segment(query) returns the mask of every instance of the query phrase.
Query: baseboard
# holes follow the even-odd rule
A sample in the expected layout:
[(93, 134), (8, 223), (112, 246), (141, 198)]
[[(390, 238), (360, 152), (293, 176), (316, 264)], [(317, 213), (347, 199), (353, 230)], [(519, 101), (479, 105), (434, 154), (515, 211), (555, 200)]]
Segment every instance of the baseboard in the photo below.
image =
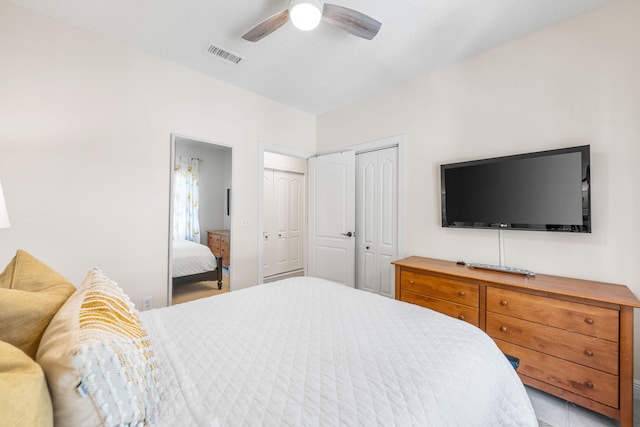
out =
[(640, 400), (640, 380), (634, 379), (633, 383), (633, 387), (634, 399), (636, 399)]
[(302, 270), (297, 270), (284, 273), (270, 276), (264, 278), (263, 283), (268, 283), (287, 278), (294, 277), (304, 276), (304, 270), (300, 269)]

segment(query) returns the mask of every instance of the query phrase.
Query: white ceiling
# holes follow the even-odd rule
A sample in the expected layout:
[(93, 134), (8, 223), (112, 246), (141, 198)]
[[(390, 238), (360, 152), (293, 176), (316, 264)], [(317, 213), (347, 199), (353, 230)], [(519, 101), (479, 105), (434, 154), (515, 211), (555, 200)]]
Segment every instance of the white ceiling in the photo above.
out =
[[(382, 22), (382, 27), (377, 37), (370, 41), (357, 38), (325, 23), (312, 32), (298, 31), (290, 22), (257, 43), (247, 42), (240, 37), (259, 22), (287, 7), (288, 0), (12, 0), (17, 3), (120, 42), (130, 45), (295, 108), (314, 114), (322, 114), (376, 92), (504, 43), (612, 1), (604, 0), (333, 0), (329, 2), (360, 11)], [(244, 58), (237, 66), (203, 54), (210, 42)]]

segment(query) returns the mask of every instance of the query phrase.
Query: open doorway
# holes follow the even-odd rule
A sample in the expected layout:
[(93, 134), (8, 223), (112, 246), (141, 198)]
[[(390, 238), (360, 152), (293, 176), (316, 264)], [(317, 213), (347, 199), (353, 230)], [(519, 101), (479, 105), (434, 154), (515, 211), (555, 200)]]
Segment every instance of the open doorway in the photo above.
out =
[(307, 164), (306, 160), (276, 153), (264, 152), (263, 191), (263, 263), (262, 272), (265, 283), (286, 278), (304, 275), (304, 255), (306, 227), (306, 176)]
[(230, 291), (231, 262), (230, 257), (231, 238), (230, 231), (231, 207), (230, 203), (231, 183), (232, 147), (179, 135), (172, 135), (171, 144), (171, 169), (169, 253), (169, 305), (211, 296)]
[(258, 200), (259, 207), (258, 236), (258, 283), (265, 283), (289, 277), (305, 275), (306, 265), (306, 189), (307, 158), (311, 155), (282, 147), (260, 143), (259, 152), (259, 169)]

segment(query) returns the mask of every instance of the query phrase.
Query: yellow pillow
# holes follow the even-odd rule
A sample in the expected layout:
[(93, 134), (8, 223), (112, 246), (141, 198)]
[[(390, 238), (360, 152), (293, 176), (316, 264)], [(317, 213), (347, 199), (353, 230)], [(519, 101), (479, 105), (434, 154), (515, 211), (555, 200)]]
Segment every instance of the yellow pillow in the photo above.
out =
[(53, 426), (52, 406), (45, 377), (40, 366), (22, 351), (8, 343), (0, 341), (0, 424), (8, 426)]
[(0, 276), (0, 340), (7, 342), (19, 348), (34, 360), (40, 340), (48, 324), (60, 307), (74, 291), (75, 287), (59, 274), (25, 251), (19, 250)]
[(54, 409), (55, 424), (61, 426), (123, 425), (153, 424), (157, 419), (159, 397), (156, 387), (157, 367), (150, 341), (133, 305), (116, 283), (110, 280), (95, 268), (53, 318), (41, 341), (36, 359), (46, 374)]

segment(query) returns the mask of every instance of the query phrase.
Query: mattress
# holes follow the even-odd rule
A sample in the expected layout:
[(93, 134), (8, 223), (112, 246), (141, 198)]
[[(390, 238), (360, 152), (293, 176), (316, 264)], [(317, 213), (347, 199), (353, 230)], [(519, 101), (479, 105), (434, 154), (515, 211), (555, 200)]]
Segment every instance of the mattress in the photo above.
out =
[(195, 242), (184, 240), (173, 240), (172, 247), (172, 277), (180, 277), (212, 271), (216, 269), (216, 262), (215, 257), (207, 246)]
[(476, 327), (427, 309), (316, 278), (297, 277), (140, 314), (152, 341), (159, 367), (159, 383), (161, 400), (159, 425), (238, 426), (373, 426), (537, 426), (536, 417), (524, 387), (510, 363), (486, 334)]

